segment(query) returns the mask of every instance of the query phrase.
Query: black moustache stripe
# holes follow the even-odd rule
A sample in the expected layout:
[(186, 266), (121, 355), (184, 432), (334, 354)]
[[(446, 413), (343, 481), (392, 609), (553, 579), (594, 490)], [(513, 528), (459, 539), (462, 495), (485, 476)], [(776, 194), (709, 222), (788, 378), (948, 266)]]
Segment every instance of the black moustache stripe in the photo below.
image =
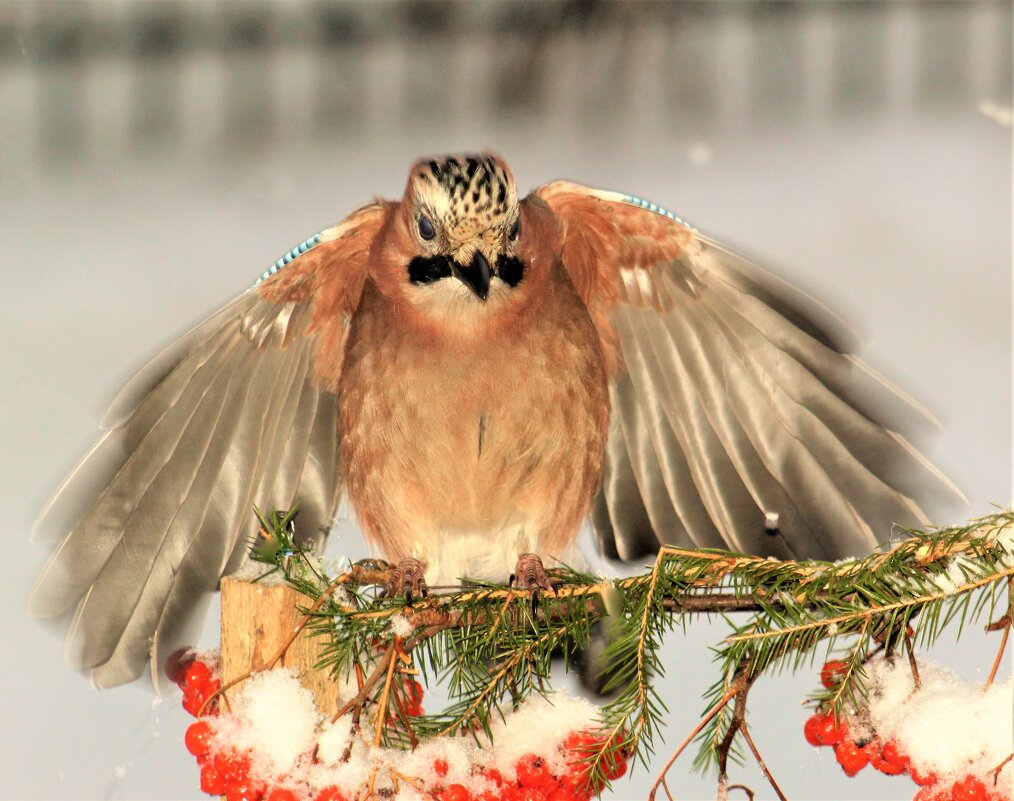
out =
[(522, 280), (524, 272), (524, 265), (518, 258), (501, 255), (496, 262), (496, 275), (511, 287), (515, 287)]
[[(429, 284), (453, 275), (452, 260), (447, 256), (415, 256), (408, 265), (409, 282), (419, 285)], [(523, 277), (525, 268), (523, 263), (517, 257), (510, 257), (501, 255), (496, 262), (495, 275), (511, 287), (516, 287)]]
[(408, 266), (410, 283), (422, 285), (429, 284), (452, 275), (452, 263), (450, 258), (446, 256), (433, 256), (429, 257), (417, 256), (412, 259)]

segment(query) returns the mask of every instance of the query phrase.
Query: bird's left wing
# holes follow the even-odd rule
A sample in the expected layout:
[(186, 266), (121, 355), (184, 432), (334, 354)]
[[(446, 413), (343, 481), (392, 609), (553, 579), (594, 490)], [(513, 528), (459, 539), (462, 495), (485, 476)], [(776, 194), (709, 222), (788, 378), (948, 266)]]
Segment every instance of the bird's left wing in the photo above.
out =
[(866, 552), (888, 538), (892, 523), (910, 524), (926, 521), (914, 499), (935, 492), (960, 493), (899, 434), (883, 426), (874, 411), (919, 415), (918, 406), (848, 353), (850, 335), (840, 320), (813, 298), (693, 230), (665, 209), (635, 197), (557, 181), (537, 190), (565, 226), (562, 262), (597, 326), (607, 362), (613, 367), (611, 425), (602, 487), (592, 509), (593, 525), (605, 554), (631, 561), (656, 550), (660, 544), (728, 548), (742, 552), (801, 558), (835, 558)]
[(253, 528), (252, 507), (300, 505), (296, 533), (315, 540), (330, 528), (339, 496), (336, 386), (348, 317), (356, 307), (364, 279), (368, 249), (384, 217), (382, 204), (371, 204), (309, 239), (278, 261), (258, 282), (172, 344), (139, 371), (118, 394), (103, 419), (104, 436), (64, 482), (37, 520), (33, 538), (59, 541), (30, 598), (29, 609), (36, 616), (53, 617), (74, 611), (65, 652), (69, 666), (88, 670), (97, 686), (113, 686), (138, 677), (149, 662), (157, 684), (164, 655), (184, 634), (198, 604), (243, 557)]

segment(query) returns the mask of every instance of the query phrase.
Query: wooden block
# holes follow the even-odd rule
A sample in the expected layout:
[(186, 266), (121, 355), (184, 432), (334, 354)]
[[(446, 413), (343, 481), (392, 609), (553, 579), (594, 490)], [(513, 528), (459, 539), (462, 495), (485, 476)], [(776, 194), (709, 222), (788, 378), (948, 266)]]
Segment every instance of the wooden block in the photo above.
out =
[[(314, 600), (283, 584), (253, 583), (226, 577), (221, 580), (221, 633), (222, 685), (250, 671), (263, 668), (290, 636), (304, 618), (296, 607), (309, 607)], [(301, 683), (311, 691), (322, 714), (333, 715), (338, 709), (338, 688), (326, 671), (315, 670), (314, 666), (320, 661), (325, 641), (304, 628), (276, 666), (294, 668), (299, 674)], [(242, 687), (242, 683), (225, 693), (230, 694)]]

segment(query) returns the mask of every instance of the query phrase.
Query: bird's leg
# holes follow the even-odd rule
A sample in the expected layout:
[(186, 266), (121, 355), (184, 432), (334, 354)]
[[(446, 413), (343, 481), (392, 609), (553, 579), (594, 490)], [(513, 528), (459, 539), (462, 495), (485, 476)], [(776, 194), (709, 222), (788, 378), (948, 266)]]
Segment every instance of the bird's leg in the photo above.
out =
[(411, 605), (414, 597), (428, 597), (428, 589), (424, 577), (424, 566), (420, 560), (413, 558), (400, 559), (396, 567), (390, 567), (388, 580), (382, 593), (386, 596), (400, 596), (405, 598), (407, 604)]
[(509, 580), (509, 586), (521, 588), (530, 592), (533, 616), (537, 609), (541, 590), (547, 590), (556, 594), (556, 587), (546, 570), (541, 559), (537, 554), (529, 553), (521, 553), (518, 558), (514, 571)]

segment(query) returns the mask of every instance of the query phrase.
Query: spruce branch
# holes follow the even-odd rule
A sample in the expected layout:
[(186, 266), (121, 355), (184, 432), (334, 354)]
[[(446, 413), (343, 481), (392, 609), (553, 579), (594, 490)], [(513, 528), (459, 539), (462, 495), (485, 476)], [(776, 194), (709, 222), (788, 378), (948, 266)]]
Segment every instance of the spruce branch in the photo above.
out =
[[(566, 667), (590, 642), (594, 625), (611, 632), (604, 659), (606, 688), (617, 693), (604, 708), (596, 750), (585, 759), (591, 784), (606, 784), (607, 767), (618, 754), (631, 755), (646, 765), (667, 710), (656, 688), (667, 670), (660, 656), (662, 642), (676, 625), (686, 626), (697, 614), (729, 614), (730, 633), (714, 650), (719, 676), (707, 694), (707, 706), (700, 722), (671, 757), (651, 792), (665, 787), (665, 773), (691, 742), (698, 741), (697, 768), (717, 769), (726, 787), (729, 761), (738, 757), (739, 736), (765, 770), (744, 718), (749, 688), (766, 672), (808, 665), (821, 645), (845, 647), (844, 667), (836, 684), (812, 701), (840, 716), (859, 704), (866, 694), (864, 665), (872, 654), (904, 646), (916, 674), (915, 645), (930, 646), (946, 628), (958, 629), (987, 612), (992, 619), (1002, 597), (1008, 597), (1008, 613), (995, 624), (1004, 631), (997, 666), (1010, 629), (1010, 597), (1014, 583), (1014, 512), (1001, 512), (963, 526), (928, 532), (910, 530), (888, 550), (846, 562), (780, 561), (722, 551), (662, 547), (647, 573), (610, 581), (563, 567), (555, 570), (559, 590), (532, 609), (528, 594), (493, 583), (464, 585), (406, 604), (402, 599), (380, 597), (391, 568), (371, 559), (329, 576), (323, 564), (295, 541), (292, 513), (261, 515), (261, 545), (253, 555), (310, 599), (302, 625), (327, 642), (320, 668), (339, 678), (355, 674), (360, 689), (337, 715), (352, 713), (357, 728), (365, 706), (377, 705), (373, 741), (409, 748), (428, 738), (467, 733), (480, 742), (491, 740), (491, 722), (533, 694), (547, 692), (554, 657), (562, 657)], [(408, 720), (400, 703), (398, 671), (410, 663), (424, 678), (445, 681), (450, 699), (447, 709)]]

